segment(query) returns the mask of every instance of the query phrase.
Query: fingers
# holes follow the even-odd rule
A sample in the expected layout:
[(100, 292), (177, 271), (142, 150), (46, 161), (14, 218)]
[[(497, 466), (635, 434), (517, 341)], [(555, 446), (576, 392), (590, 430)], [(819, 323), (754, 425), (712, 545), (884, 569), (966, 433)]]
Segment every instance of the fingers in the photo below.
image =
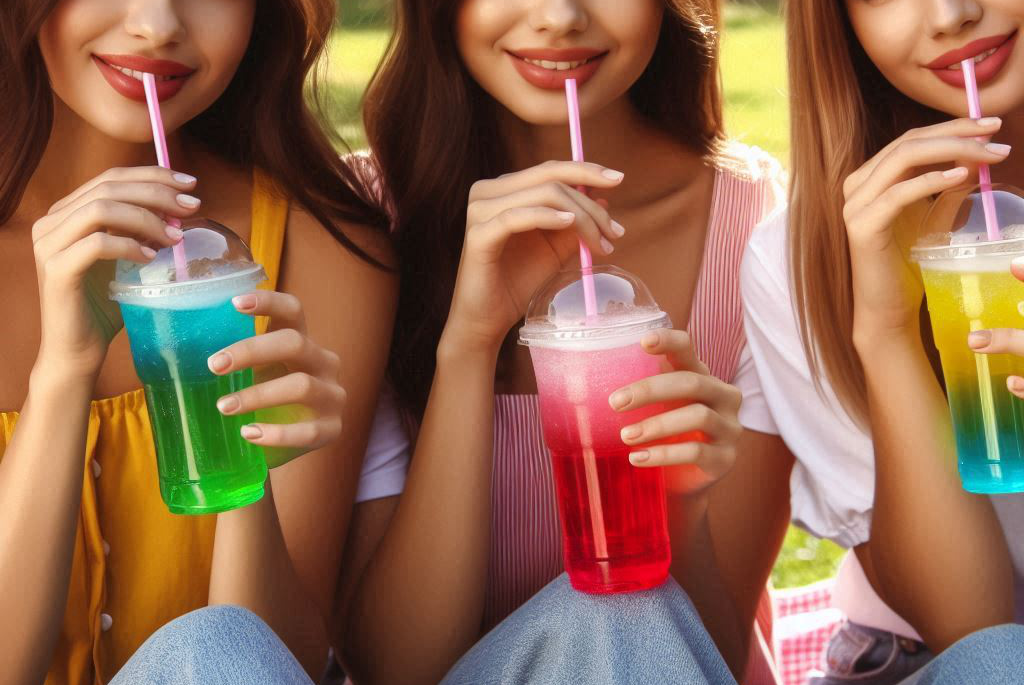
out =
[(299, 371), (328, 379), (335, 379), (340, 369), (339, 359), (336, 354), (317, 345), (294, 328), (278, 330), (244, 339), (231, 345), (210, 357), (208, 363), (210, 370), (217, 375), (223, 375), (244, 369), (278, 363), (293, 371)]
[(1024, 357), (1024, 330), (1012, 328), (1000, 328), (996, 329), (973, 331), (968, 337), (968, 345), (974, 352), (988, 354), (1012, 354)]
[(346, 399), (346, 394), (343, 388), (335, 382), (328, 382), (306, 373), (296, 372), (258, 384), (220, 398), (217, 403), (218, 410), (225, 415), (245, 414), (259, 410), (288, 405), (302, 405), (329, 414), (338, 414)]
[(156, 166), (130, 167), (113, 168), (92, 179), (53, 205), (47, 213), (54, 214), (59, 212), (69, 205), (74, 204), (86, 194), (105, 184), (126, 184), (137, 183), (160, 184), (175, 190), (180, 193), (186, 193), (194, 188), (197, 184), (197, 179), (187, 174), (166, 169)]
[(82, 277), (97, 261), (122, 259), (142, 263), (148, 263), (156, 254), (152, 249), (142, 245), (134, 239), (102, 233), (93, 233), (65, 250), (40, 261), (40, 268), (45, 279), (57, 278), (66, 281)]
[(580, 237), (593, 250), (606, 254), (612, 251), (611, 243), (602, 237), (593, 222), (579, 222), (577, 214), (570, 211), (557, 210), (549, 207), (518, 207), (504, 210), (492, 219), (483, 223), (471, 227), (466, 238), (468, 248), (497, 257), (513, 234), (537, 230), (566, 230), (575, 226)]
[(504, 175), (498, 178), (478, 181), (472, 186), (469, 198), (471, 202), (499, 197), (550, 182), (556, 182), (569, 186), (584, 186), (598, 188), (612, 188), (621, 183), (624, 177), (622, 173), (594, 163), (563, 161), (550, 161), (521, 171)]
[(44, 258), (66, 249), (90, 235), (100, 232), (134, 238), (137, 242), (163, 246), (173, 245), (181, 238), (181, 231), (169, 228), (164, 220), (150, 210), (134, 205), (107, 199), (97, 199), (75, 209), (61, 223), (47, 226), (45, 222), (38, 222), (34, 228), (34, 248), (37, 256)]
[(641, 345), (648, 354), (657, 355), (664, 355), (671, 366), (678, 370), (689, 370), (701, 374), (709, 374), (708, 368), (699, 358), (691, 337), (686, 331), (665, 328), (654, 331), (646, 335), (641, 341)]
[(692, 404), (650, 417), (638, 423), (627, 426), (621, 430), (620, 436), (625, 445), (636, 446), (659, 441), (687, 442), (698, 441), (717, 443), (730, 443), (737, 440), (743, 429), (734, 414), (722, 414), (703, 404)]
[(299, 299), (291, 294), (271, 291), (258, 290), (232, 298), (232, 302), (238, 312), (255, 316), (267, 316), (271, 318), (271, 322), (274, 330), (289, 328), (294, 329), (303, 334), (307, 331), (303, 307)]
[(630, 453), (630, 462), (635, 466), (643, 468), (691, 464), (696, 466), (713, 479), (719, 478), (730, 470), (735, 460), (735, 448), (711, 443), (697, 442), (679, 443), (650, 446)]
[(712, 376), (689, 371), (677, 371), (660, 374), (643, 379), (618, 390), (610, 396), (609, 403), (615, 410), (621, 412), (633, 410), (659, 403), (698, 403), (706, 405), (717, 411), (737, 413), (743, 396), (738, 389)]
[(1009, 391), (1018, 398), (1024, 399), (1024, 378), (1017, 376), (1009, 376), (1007, 379), (1007, 386)]
[(248, 424), (241, 429), (241, 436), (251, 443), (264, 446), (289, 447), (304, 448), (310, 450), (315, 450), (338, 439), (342, 431), (342, 421), (339, 415), (295, 423), (285, 424), (255, 423)]

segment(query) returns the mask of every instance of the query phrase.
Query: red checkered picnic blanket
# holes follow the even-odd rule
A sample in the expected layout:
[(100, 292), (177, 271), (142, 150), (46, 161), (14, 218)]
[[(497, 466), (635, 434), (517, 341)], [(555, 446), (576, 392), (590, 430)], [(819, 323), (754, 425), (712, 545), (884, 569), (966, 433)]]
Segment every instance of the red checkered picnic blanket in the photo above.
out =
[(833, 580), (826, 580), (805, 587), (788, 590), (775, 590), (771, 592), (773, 606), (775, 614), (772, 629), (775, 659), (781, 679), (781, 685), (806, 685), (808, 678), (814, 675), (820, 675), (828, 642), (843, 621), (843, 613), (831, 606)]

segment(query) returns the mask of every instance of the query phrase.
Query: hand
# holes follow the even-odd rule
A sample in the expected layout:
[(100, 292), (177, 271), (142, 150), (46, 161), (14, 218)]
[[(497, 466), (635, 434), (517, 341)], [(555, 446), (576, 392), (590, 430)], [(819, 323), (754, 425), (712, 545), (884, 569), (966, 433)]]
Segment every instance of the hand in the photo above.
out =
[(154, 247), (170, 246), (180, 239), (181, 230), (169, 228), (163, 216), (185, 218), (198, 210), (199, 201), (183, 193), (194, 187), (196, 179), (157, 167), (112, 168), (85, 184), (52, 206), (46, 216), (35, 222), (32, 233), (41, 305), (42, 337), (37, 365), (49, 368), (58, 368), (74, 377), (93, 378), (101, 368), (109, 343), (122, 325), (118, 307), (107, 298), (107, 285), (113, 280), (115, 260), (122, 259), (147, 264), (155, 255)]
[(515, 173), (475, 183), (470, 191), (465, 242), (445, 335), (469, 335), (469, 342), (496, 349), (512, 326), (524, 316), (529, 300), (544, 281), (577, 254), (578, 236), (597, 254), (609, 254), (613, 243), (625, 230), (611, 219), (607, 210), (574, 187), (612, 188), (622, 182), (622, 174), (596, 164), (552, 161)]
[[(1024, 330), (1009, 328), (973, 331), (968, 337), (968, 345), (975, 353), (992, 354), (1011, 354), (1024, 357)], [(1012, 375), (1007, 377), (1007, 387), (1010, 392), (1019, 398), (1024, 399), (1024, 378)], [(1020, 265), (1015, 262), (1011, 267), (1011, 271), (1018, 280), (1024, 281), (1024, 261)]]
[[(853, 278), (854, 328), (867, 337), (916, 329), (923, 290), (919, 280), (901, 252), (892, 228), (895, 221), (908, 207), (935, 194), (962, 184), (968, 178), (969, 170), (962, 164), (999, 163), (1009, 154), (1009, 146), (988, 144), (974, 139), (992, 136), (1001, 126), (1000, 120), (991, 118), (979, 120), (960, 119), (910, 131), (891, 143), (846, 179), (843, 189), (845, 200), (843, 214), (847, 230)], [(922, 167), (950, 164), (955, 162), (962, 165), (943, 171), (923, 171)]]
[(687, 465), (691, 467), (666, 473), (672, 490), (692, 491), (718, 481), (731, 469), (736, 457), (736, 446), (743, 429), (737, 418), (742, 396), (738, 389), (714, 377), (697, 357), (690, 336), (685, 332), (667, 329), (648, 334), (640, 343), (648, 354), (665, 356), (669, 370), (634, 383), (613, 393), (608, 401), (620, 413), (654, 405), (666, 405), (673, 408), (621, 429), (623, 443), (640, 448), (630, 453), (630, 462), (639, 467)]
[(239, 341), (210, 357), (209, 366), (213, 374), (224, 375), (249, 368), (256, 370), (256, 383), (250, 387), (220, 398), (217, 405), (222, 414), (229, 415), (256, 412), (257, 421), (242, 428), (242, 437), (254, 444), (263, 446), (269, 468), (275, 468), (302, 454), (318, 449), (338, 439), (342, 430), (342, 412), (347, 395), (339, 382), (340, 361), (337, 354), (320, 346), (308, 337), (302, 305), (296, 297), (284, 293), (257, 291), (233, 298), (234, 307), (243, 314), (269, 316), (272, 323), (267, 333)]

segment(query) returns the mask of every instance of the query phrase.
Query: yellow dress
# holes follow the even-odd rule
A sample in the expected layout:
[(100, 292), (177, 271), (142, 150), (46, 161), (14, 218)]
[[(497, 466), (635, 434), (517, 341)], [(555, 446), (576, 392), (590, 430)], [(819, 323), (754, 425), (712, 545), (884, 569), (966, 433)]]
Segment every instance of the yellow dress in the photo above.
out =
[[(66, 610), (46, 685), (100, 685), (110, 680), (147, 637), (171, 619), (207, 604), (216, 516), (179, 516), (170, 514), (159, 496), (155, 453), (142, 389), (111, 398), (92, 401), (89, 421), (84, 482)], [(269, 181), (259, 173), (254, 175), (251, 246), (255, 260), (263, 265), (269, 280), (262, 287), (276, 289), (288, 209), (288, 201), (273, 194)], [(17, 412), (0, 413), (0, 459), (13, 435)], [(257, 332), (265, 331), (267, 320), (257, 321)]]

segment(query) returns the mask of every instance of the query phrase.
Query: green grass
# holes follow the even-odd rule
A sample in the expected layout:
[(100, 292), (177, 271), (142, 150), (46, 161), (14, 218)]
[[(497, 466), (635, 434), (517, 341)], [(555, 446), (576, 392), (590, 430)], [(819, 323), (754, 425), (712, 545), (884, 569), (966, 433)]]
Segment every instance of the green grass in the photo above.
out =
[[(722, 64), (727, 132), (733, 139), (761, 147), (787, 163), (789, 142), (783, 28), (774, 3), (769, 2), (726, 5), (722, 55)], [(382, 0), (358, 0), (341, 29), (333, 35), (329, 49), (330, 61), (327, 67), (327, 91), (333, 106), (333, 121), (347, 141), (355, 148), (365, 145), (359, 112), (361, 94), (386, 46), (390, 29), (380, 24)], [(829, 541), (821, 541), (791, 526), (772, 576), (775, 587), (796, 587), (834, 575), (843, 551)]]

